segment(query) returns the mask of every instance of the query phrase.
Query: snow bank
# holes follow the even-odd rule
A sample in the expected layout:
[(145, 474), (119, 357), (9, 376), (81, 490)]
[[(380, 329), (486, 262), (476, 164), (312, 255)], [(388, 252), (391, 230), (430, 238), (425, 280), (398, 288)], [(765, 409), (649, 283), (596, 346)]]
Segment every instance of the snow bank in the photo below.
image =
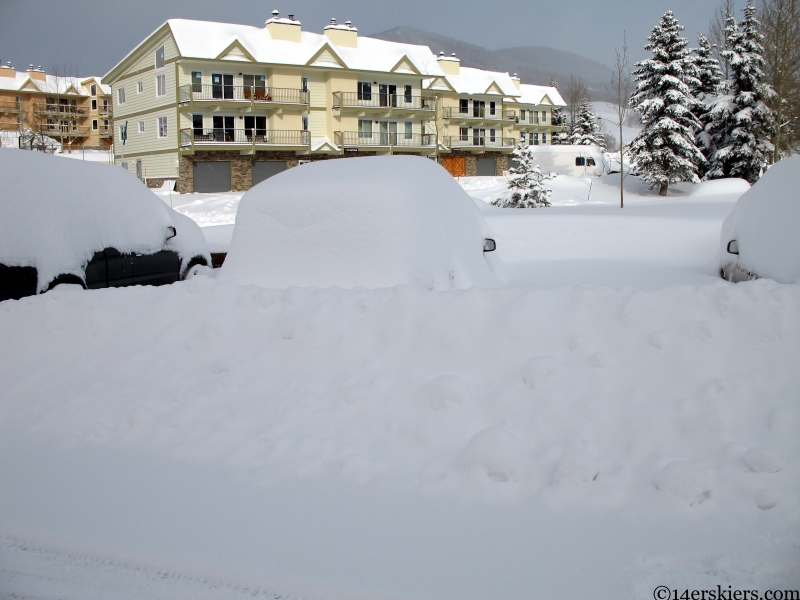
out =
[(752, 188), (746, 180), (738, 178), (729, 178), (702, 182), (696, 185), (688, 195), (687, 199), (691, 201), (707, 201), (724, 202), (735, 201)]
[(379, 288), (405, 284), (438, 290), (498, 285), (499, 281), (486, 260), (498, 260), (483, 253), (483, 240), (492, 235), (473, 201), (447, 172), (433, 161), (421, 157), (391, 156), (317, 162), (284, 172), (261, 183), (246, 193), (240, 203), (229, 253), (219, 275), (221, 279), (278, 288), (298, 286)]
[(10, 266), (35, 266), (38, 271), (40, 291), (59, 274), (74, 274), (82, 276), (84, 266), (97, 251), (111, 246), (123, 253), (137, 252), (146, 254), (160, 251), (171, 232), (167, 229), (175, 225), (179, 235), (168, 244), (186, 260), (199, 253), (208, 255), (207, 245), (198, 227), (190, 220), (177, 217), (133, 175), (125, 170), (87, 161), (64, 160), (37, 152), (0, 149), (0, 177), (2, 193), (0, 197), (0, 263)]
[[(721, 262), (723, 266), (732, 264), (759, 276), (773, 279), (781, 283), (800, 283), (800, 155), (783, 159), (768, 169), (752, 188), (741, 196), (731, 214), (723, 223), (720, 244)], [(730, 240), (737, 240), (739, 255), (728, 254), (727, 247)]]

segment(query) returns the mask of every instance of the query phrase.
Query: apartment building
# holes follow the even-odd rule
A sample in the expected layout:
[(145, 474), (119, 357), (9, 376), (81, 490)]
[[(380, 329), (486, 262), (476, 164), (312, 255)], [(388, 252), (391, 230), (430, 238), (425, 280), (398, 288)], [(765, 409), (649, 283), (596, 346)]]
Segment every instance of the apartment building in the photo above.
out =
[(101, 83), (100, 77), (76, 78), (48, 74), (40, 67), (35, 68), (31, 64), (25, 72), (18, 71), (10, 64), (0, 65), (0, 130), (32, 133), (52, 138), (66, 149), (89, 148), (108, 149), (112, 143), (111, 120), (112, 116), (111, 88)]
[[(482, 172), (502, 173), (519, 136), (514, 135), (515, 122), (505, 105), (538, 106), (518, 103), (524, 93), (508, 74), (461, 68), (456, 57), (435, 56), (427, 46), (403, 44), (359, 36), (356, 26), (331, 20), (320, 34), (307, 32), (293, 15), (282, 17), (275, 11), (264, 27), (172, 19), (151, 34), (102, 79), (111, 87), (114, 104), (115, 161), (156, 186), (166, 179), (176, 179), (178, 192), (245, 190), (273, 174), (307, 161), (381, 154), (416, 154), (437, 159), (455, 175)], [(460, 112), (466, 99), (467, 113)]]

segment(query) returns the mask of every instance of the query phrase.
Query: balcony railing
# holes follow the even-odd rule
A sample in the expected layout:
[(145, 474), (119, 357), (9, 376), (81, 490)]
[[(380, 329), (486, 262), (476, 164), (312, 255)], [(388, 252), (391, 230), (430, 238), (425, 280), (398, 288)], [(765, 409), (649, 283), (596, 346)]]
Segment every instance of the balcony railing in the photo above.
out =
[(338, 146), (348, 146), (352, 147), (361, 146), (396, 147), (436, 147), (436, 134), (414, 134), (379, 132), (369, 132), (345, 131), (343, 132), (334, 132), (335, 142)]
[(493, 137), (489, 135), (472, 135), (446, 136), (446, 147), (455, 148), (463, 147), (502, 148), (514, 148), (516, 145), (516, 138), (510, 137), (505, 137), (497, 136)]
[(181, 146), (224, 145), (244, 145), (295, 146), (308, 146), (310, 142), (310, 132), (298, 130), (246, 129), (236, 129), (213, 128), (209, 129), (181, 129)]
[(69, 105), (37, 103), (34, 107), (34, 109), (37, 114), (54, 114), (83, 115), (87, 113), (86, 108)]
[(89, 135), (90, 128), (87, 126), (76, 126), (57, 124), (44, 124), (41, 132), (50, 137), (63, 138), (70, 137), (74, 138), (79, 137), (84, 137)]
[(192, 101), (215, 102), (251, 102), (269, 104), (293, 104), (304, 105), (308, 104), (308, 92), (300, 89), (248, 86), (243, 86), (204, 84), (188, 84), (179, 87), (179, 101), (183, 103)]
[(11, 113), (19, 112), (21, 110), (20, 103), (13, 101), (0, 101), (0, 112)]
[(436, 105), (436, 97), (393, 94), (346, 92), (333, 92), (333, 109), (350, 108), (362, 109), (367, 108), (375, 108), (383, 110), (395, 109), (403, 111), (415, 111), (434, 112)]
[(102, 126), (98, 129), (100, 137), (108, 137), (112, 135), (112, 128), (110, 127), (102, 127)]
[(113, 114), (113, 110), (111, 106), (100, 106), (98, 109), (99, 114), (102, 115), (111, 115)]
[(498, 108), (495, 109), (495, 114), (491, 114), (491, 109), (487, 107), (477, 109), (472, 108), (467, 112), (460, 112), (458, 107), (444, 107), (442, 110), (442, 115), (444, 119), (459, 120), (504, 121), (514, 122), (516, 119), (516, 113), (512, 110), (502, 110)]

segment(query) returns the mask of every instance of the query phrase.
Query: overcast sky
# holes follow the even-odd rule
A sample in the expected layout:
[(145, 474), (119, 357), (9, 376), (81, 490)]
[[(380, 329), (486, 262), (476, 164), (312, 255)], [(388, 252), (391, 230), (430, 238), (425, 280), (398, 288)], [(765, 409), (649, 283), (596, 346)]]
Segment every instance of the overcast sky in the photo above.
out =
[(295, 14), (306, 31), (320, 32), (332, 16), (340, 21), (351, 20), (363, 36), (400, 26), (409, 26), (453, 37), (491, 49), (525, 46), (546, 46), (590, 57), (609, 66), (613, 63), (615, 46), (620, 48), (623, 30), (627, 32), (631, 54), (635, 60), (647, 56), (642, 48), (650, 31), (664, 12), (671, 9), (686, 28), (685, 33), (694, 44), (698, 32), (705, 32), (719, 0), (610, 0), (594, 1), (494, 0), (395, 0), (390, 3), (381, 0), (142, 0), (0, 0), (0, 62), (10, 61), (19, 71), (31, 64), (40, 65), (49, 72), (54, 65), (65, 66), (81, 76), (105, 74), (137, 44), (170, 17), (230, 22), (262, 26), (274, 8), (283, 14)]

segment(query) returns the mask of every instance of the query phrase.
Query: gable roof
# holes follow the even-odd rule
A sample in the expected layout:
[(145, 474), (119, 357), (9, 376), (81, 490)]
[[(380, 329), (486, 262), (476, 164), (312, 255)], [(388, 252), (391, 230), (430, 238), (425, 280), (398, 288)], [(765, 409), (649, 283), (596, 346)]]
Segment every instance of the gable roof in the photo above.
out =
[(538, 104), (548, 103), (547, 100), (555, 106), (559, 106), (564, 107), (566, 104), (556, 88), (547, 86), (539, 86), (527, 84), (521, 84), (519, 92), (519, 96), (516, 100), (521, 104), (540, 105)]
[[(15, 77), (0, 77), (0, 90), (34, 92), (56, 94), (72, 94), (80, 96), (89, 96), (88, 85), (95, 80), (99, 82), (99, 78), (58, 77), (47, 74), (44, 81), (32, 78), (25, 72), (15, 71)], [(101, 86), (104, 92), (110, 94), (110, 88), (106, 86)]]
[(445, 77), (455, 92), (461, 94), (495, 94), (508, 97), (518, 96), (520, 93), (508, 73), (495, 72), (466, 67), (460, 67), (460, 75), (446, 75)]

